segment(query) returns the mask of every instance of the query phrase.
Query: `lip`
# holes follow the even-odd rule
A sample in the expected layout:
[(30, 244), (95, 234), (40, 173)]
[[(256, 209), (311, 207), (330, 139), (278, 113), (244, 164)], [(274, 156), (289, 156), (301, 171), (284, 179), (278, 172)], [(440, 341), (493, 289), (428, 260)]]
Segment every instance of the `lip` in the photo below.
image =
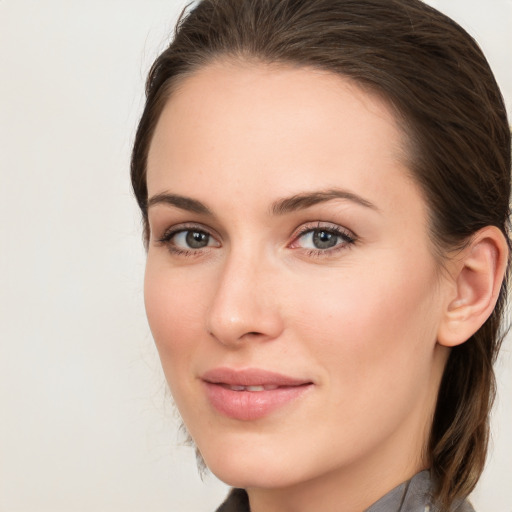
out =
[[(222, 367), (208, 371), (201, 376), (207, 397), (214, 408), (223, 415), (235, 419), (245, 421), (253, 421), (264, 417), (294, 401), (310, 389), (315, 384), (310, 380), (292, 377), (261, 369), (253, 368), (240, 370)], [(231, 389), (238, 388), (255, 387), (259, 390), (239, 389)]]

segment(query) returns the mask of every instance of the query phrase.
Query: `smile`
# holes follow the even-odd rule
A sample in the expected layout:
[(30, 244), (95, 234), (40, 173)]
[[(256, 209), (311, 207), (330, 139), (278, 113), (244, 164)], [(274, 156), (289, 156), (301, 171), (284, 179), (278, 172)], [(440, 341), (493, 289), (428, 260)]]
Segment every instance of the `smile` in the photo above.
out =
[(253, 421), (264, 417), (288, 405), (314, 386), (312, 382), (258, 369), (236, 370), (225, 368), (220, 368), (205, 373), (202, 377), (203, 384), (208, 401), (218, 413), (233, 419), (244, 421)]

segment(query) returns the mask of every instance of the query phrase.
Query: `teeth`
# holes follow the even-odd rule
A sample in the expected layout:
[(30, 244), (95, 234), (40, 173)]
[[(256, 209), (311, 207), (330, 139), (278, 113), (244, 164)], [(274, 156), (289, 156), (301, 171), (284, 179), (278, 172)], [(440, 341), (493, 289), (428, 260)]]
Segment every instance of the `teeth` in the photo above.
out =
[(267, 385), (247, 386), (235, 385), (232, 385), (228, 386), (230, 390), (235, 391), (241, 391), (258, 392), (277, 389), (279, 387), (276, 385)]

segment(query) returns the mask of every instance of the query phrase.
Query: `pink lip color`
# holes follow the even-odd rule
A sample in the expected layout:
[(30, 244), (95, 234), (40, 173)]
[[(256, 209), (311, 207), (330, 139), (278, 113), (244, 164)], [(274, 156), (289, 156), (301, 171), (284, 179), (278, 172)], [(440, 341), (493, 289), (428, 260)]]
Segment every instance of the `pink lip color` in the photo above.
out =
[[(235, 370), (228, 368), (218, 368), (205, 373), (202, 377), (208, 399), (215, 409), (222, 414), (231, 418), (246, 421), (256, 420), (265, 416), (295, 399), (312, 387), (313, 383), (310, 381), (293, 378), (272, 372), (258, 369)], [(272, 388), (261, 391), (232, 390), (229, 386), (262, 386)]]

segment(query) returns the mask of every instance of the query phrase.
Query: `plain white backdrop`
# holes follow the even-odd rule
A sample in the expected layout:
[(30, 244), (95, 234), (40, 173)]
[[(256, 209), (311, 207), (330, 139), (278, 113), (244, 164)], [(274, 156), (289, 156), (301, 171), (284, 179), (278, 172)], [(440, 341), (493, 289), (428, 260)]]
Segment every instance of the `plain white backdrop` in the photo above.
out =
[[(210, 476), (202, 483), (196, 471), (193, 449), (181, 447), (171, 404), (144, 314), (142, 291), (144, 260), (139, 215), (129, 187), (129, 155), (137, 121), (143, 105), (143, 82), (150, 65), (169, 40), (174, 23), (186, 0), (91, 0), (84, 2), (65, 0), (0, 0), (0, 485), (0, 512), (186, 512), (213, 511), (223, 498), (227, 488)], [(512, 512), (512, 339), (507, 339), (498, 365), (499, 395), (493, 418), (493, 438), (488, 467), (472, 499), (480, 512)], [(453, 17), (467, 29), (484, 48), (512, 112), (512, 0), (430, 0), (431, 4)]]

